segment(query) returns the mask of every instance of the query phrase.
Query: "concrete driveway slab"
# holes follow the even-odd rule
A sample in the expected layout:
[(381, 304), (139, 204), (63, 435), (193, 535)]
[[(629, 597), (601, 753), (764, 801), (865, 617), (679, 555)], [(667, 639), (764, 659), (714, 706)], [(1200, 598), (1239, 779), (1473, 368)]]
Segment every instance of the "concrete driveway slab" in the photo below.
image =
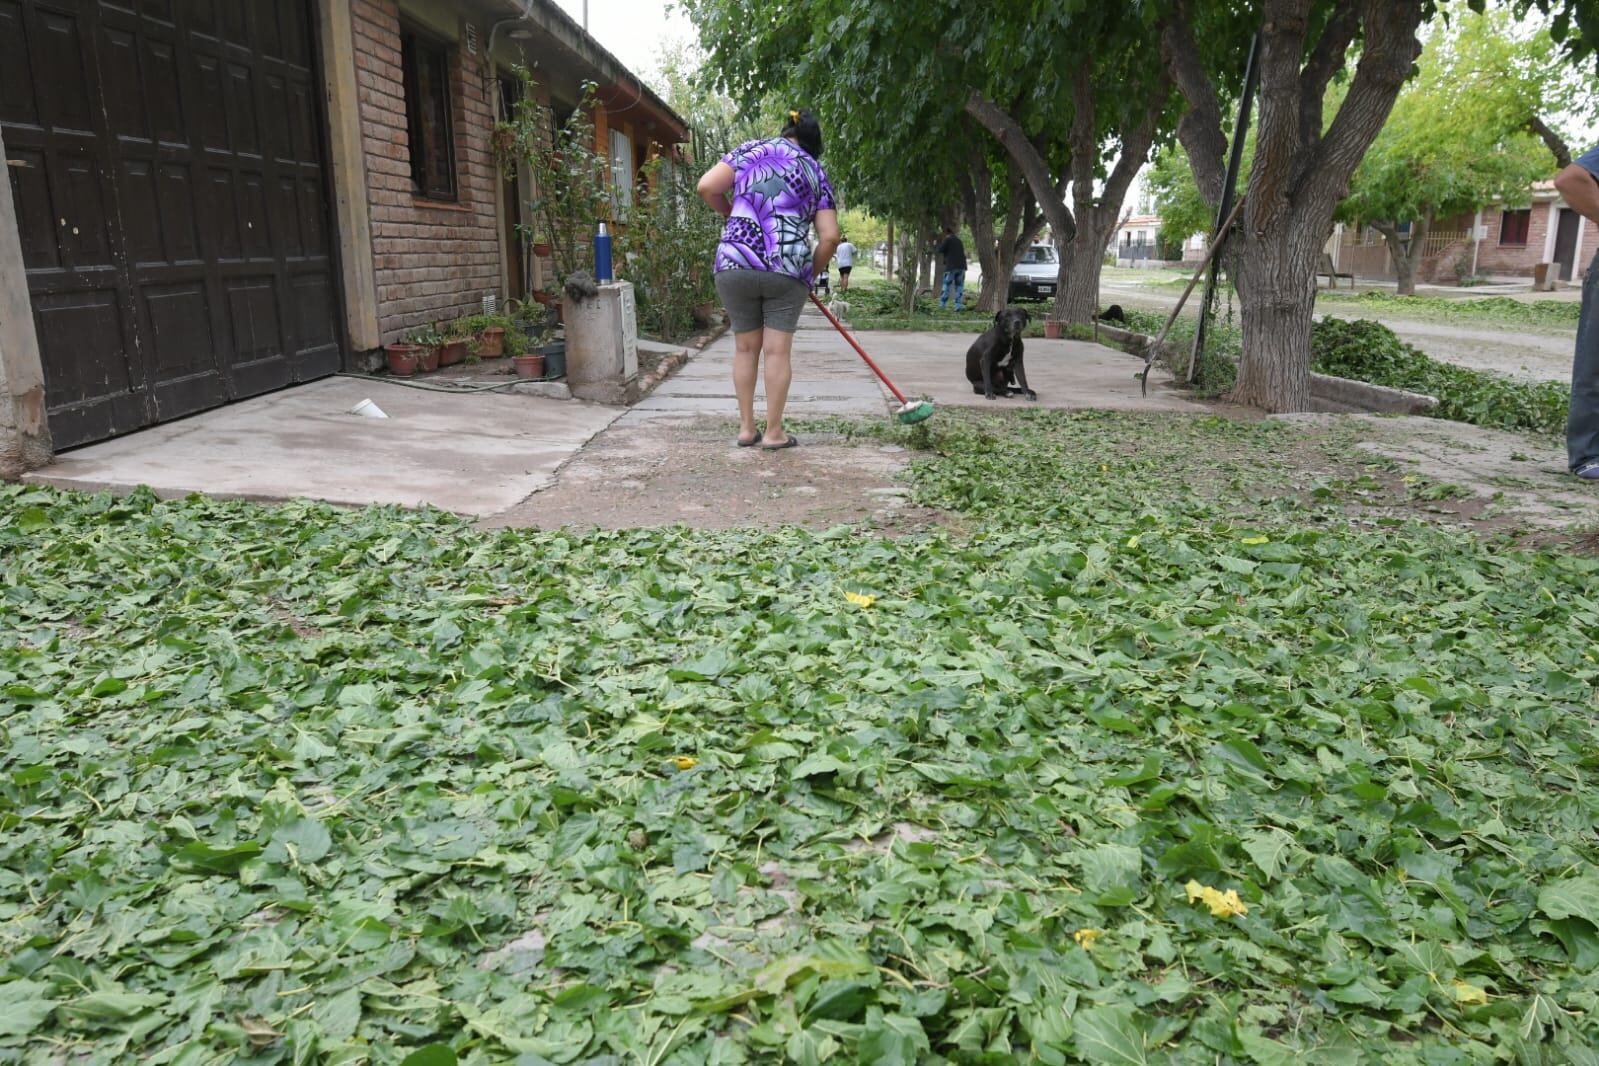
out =
[[(348, 505), (431, 506), (461, 514), (486, 515), (507, 509), (553, 481), (556, 470), (623, 412), (620, 408), (496, 393), (463, 394), (429, 391), (342, 377), (302, 385), (63, 454), (51, 465), (28, 476), (31, 482), (90, 491), (128, 491), (144, 485), (167, 497), (197, 492), (218, 497), (263, 500), (308, 498)], [(363, 398), (372, 398), (389, 417), (375, 420), (346, 413)]]
[[(1141, 395), (1137, 374), (1142, 370), (1142, 360), (1102, 345), (1082, 341), (1027, 339), (1024, 359), (1029, 384), (1040, 397), (1036, 406), (1059, 409), (1097, 409), (1131, 411), (1181, 411), (1195, 413), (1215, 410), (1215, 404), (1201, 402), (1168, 385), (1169, 378), (1158, 368), (1152, 373), (1148, 396)], [(863, 347), (908, 396), (931, 396), (937, 405), (995, 408), (1035, 406), (1022, 397), (989, 400), (973, 391), (965, 376), (965, 354), (977, 334), (873, 331), (858, 335)]]

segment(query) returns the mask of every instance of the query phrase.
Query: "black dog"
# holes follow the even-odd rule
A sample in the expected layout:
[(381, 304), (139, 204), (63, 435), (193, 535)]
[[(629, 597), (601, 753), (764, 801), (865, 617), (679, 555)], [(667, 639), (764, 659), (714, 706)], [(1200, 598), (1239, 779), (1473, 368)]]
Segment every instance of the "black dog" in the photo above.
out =
[(975, 392), (990, 399), (1011, 394), (1013, 386), (1030, 401), (1037, 401), (1037, 395), (1027, 384), (1023, 360), (1023, 333), (1030, 321), (1029, 312), (1016, 308), (1008, 308), (997, 313), (992, 326), (975, 340), (967, 352), (966, 375)]
[(1101, 322), (1126, 324), (1127, 320), (1124, 312), (1119, 304), (1113, 304), (1097, 316)]

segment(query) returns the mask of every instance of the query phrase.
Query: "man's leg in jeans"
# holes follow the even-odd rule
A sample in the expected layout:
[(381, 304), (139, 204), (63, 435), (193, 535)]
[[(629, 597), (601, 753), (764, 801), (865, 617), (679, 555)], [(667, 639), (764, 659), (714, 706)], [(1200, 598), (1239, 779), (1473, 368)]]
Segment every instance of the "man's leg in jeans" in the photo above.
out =
[(1567, 432), (1568, 456), (1571, 471), (1576, 472), (1590, 464), (1599, 463), (1599, 263), (1590, 267), (1584, 280), (1581, 312), (1576, 341)]
[(958, 312), (963, 310), (964, 279), (965, 271), (953, 271), (955, 293), (954, 298), (954, 302), (955, 310)]
[(939, 305), (940, 309), (945, 309), (951, 294), (952, 283), (954, 275), (954, 271), (945, 271), (942, 277), (941, 291), (939, 301)]

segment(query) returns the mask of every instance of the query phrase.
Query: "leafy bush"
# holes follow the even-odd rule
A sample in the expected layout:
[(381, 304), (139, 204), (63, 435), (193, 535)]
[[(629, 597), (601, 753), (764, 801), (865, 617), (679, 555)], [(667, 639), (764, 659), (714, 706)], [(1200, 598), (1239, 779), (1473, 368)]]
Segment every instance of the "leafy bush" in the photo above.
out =
[(625, 224), (617, 237), (617, 274), (635, 283), (639, 327), (668, 341), (688, 334), (694, 325), (693, 313), (695, 306), (719, 303), (714, 286), (714, 256), (723, 220), (700, 200), (686, 171), (658, 157), (645, 166), (645, 180), (636, 188), (633, 206), (626, 211)]
[(530, 221), (517, 226), (525, 249), (536, 243), (549, 243), (556, 273), (552, 289), (576, 270), (593, 268), (593, 237), (600, 221), (613, 218), (615, 209), (607, 182), (609, 158), (597, 151), (592, 109), (596, 105), (594, 84), (585, 84), (583, 101), (562, 124), (556, 125), (553, 110), (536, 99), (532, 74), (520, 65), (514, 70), (523, 87), (510, 119), (496, 126), (493, 141), (497, 164), (507, 176), (525, 169), (535, 196), (526, 204)]
[[(1223, 314), (1213, 313), (1211, 326), (1207, 331), (1207, 343), (1194, 382), (1195, 390), (1202, 396), (1212, 398), (1222, 396), (1231, 391), (1236, 381), (1237, 361), (1241, 353), (1241, 331), (1233, 321), (1230, 309)], [(1182, 317), (1175, 323), (1167, 337), (1160, 362), (1179, 380), (1186, 380), (1192, 350), (1196, 318)], [(1150, 337), (1158, 336), (1169, 313), (1124, 308), (1129, 329)]]
[(1400, 340), (1390, 328), (1371, 320), (1349, 321), (1328, 317), (1316, 322), (1312, 330), (1313, 369), (1318, 372), (1435, 396), (1439, 401), (1434, 416), (1494, 428), (1558, 434), (1564, 431), (1570, 399), (1566, 386), (1556, 382), (1522, 382), (1488, 372), (1441, 363)]

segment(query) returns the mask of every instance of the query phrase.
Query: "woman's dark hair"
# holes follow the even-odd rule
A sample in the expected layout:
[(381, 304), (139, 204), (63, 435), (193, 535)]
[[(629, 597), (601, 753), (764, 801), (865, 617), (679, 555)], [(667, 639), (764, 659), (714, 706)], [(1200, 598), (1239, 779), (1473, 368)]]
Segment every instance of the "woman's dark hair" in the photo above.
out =
[(786, 123), (778, 136), (792, 138), (812, 157), (819, 160), (823, 153), (823, 139), (819, 123), (815, 115), (810, 109), (791, 109), (787, 114)]

